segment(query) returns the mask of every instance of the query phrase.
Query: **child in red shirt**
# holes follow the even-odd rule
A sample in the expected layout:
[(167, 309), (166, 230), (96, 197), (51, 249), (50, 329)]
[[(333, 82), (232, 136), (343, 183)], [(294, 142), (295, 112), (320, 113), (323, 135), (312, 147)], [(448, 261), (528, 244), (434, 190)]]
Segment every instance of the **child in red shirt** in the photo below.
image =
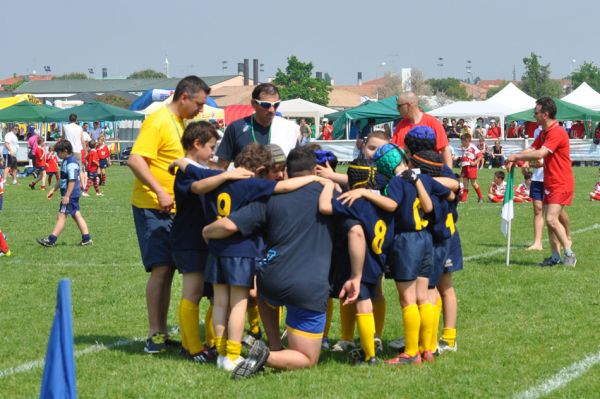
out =
[(104, 134), (101, 134), (98, 139), (98, 144), (96, 148), (99, 157), (100, 177), (100, 184), (105, 186), (106, 180), (106, 171), (107, 167), (111, 165), (110, 156), (111, 154), (110, 149), (105, 142), (105, 138)]
[(505, 173), (501, 171), (497, 171), (499, 172), (495, 172), (493, 181), (488, 192), (488, 197), (491, 202), (498, 203), (503, 202), (506, 189), (506, 182), (504, 181)]
[[(8, 246), (4, 235), (2, 231), (0, 229), (0, 256), (11, 256), (11, 253)], [(2, 210), (3, 204), (3, 187), (4, 183), (2, 175), (0, 173), (0, 210)]]
[(96, 142), (93, 140), (88, 143), (89, 149), (88, 153), (85, 159), (87, 161), (85, 162), (87, 173), (87, 183), (83, 192), (82, 191), (82, 196), (87, 197), (89, 196), (88, 192), (92, 184), (93, 183), (96, 194), (96, 196), (102, 196), (104, 195), (100, 192), (99, 185), (100, 180), (98, 175), (99, 163), (99, 159), (98, 154), (96, 148)]
[(59, 179), (58, 170), (58, 157), (54, 150), (54, 146), (50, 146), (48, 151), (46, 155), (46, 173), (48, 180), (48, 184), (52, 184), (52, 177), (54, 176), (56, 181), (60, 180)]
[(468, 198), (468, 182), (470, 181), (477, 194), (479, 202), (483, 202), (483, 198), (480, 187), (477, 181), (477, 175), (478, 167), (483, 158), (483, 154), (475, 145), (471, 143), (472, 137), (470, 133), (463, 133), (461, 136), (461, 146), (463, 152), (460, 165), (461, 165), (461, 176), (463, 179), (463, 193), (461, 197), (461, 202), (466, 202)]
[(46, 159), (45, 140), (40, 136), (37, 141), (37, 147), (34, 152), (34, 166), (37, 177), (34, 181), (29, 184), (29, 187), (33, 190), (35, 189), (35, 185), (40, 181), (42, 181), (41, 186), (41, 190), (45, 192), (46, 186), (46, 170), (45, 172), (46, 164)]
[(600, 201), (600, 178), (599, 180), (594, 187), (594, 191), (589, 193), (590, 201)]
[(514, 202), (520, 203), (527, 202), (533, 202), (529, 194), (530, 187), (532, 179), (532, 172), (524, 171), (523, 174), (525, 181), (518, 186), (515, 192)]

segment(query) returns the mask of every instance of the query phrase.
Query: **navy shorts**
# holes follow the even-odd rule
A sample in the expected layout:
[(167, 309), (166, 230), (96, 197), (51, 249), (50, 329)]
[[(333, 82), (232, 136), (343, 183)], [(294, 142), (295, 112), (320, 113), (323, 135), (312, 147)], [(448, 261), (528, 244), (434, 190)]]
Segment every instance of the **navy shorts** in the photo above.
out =
[(100, 159), (99, 162), (99, 167), (104, 169), (108, 167), (108, 159)]
[(147, 272), (150, 272), (154, 266), (163, 266), (176, 267), (172, 257), (172, 252), (170, 242), (170, 233), (173, 222), (174, 214), (161, 212), (155, 209), (138, 208), (132, 205), (135, 226), (143, 264)]
[(373, 284), (365, 282), (361, 282), (360, 285), (360, 290), (358, 298), (359, 301), (364, 300), (372, 299), (376, 298), (376, 288), (377, 284)]
[(192, 250), (181, 250), (177, 251), (173, 251), (172, 256), (176, 266), (179, 273), (190, 273), (195, 272), (204, 273), (207, 260), (208, 256), (208, 251)]
[(463, 257), (460, 238), (458, 230), (456, 230), (454, 236), (453, 234), (449, 240), (449, 244), (448, 255), (443, 272), (444, 273), (450, 273), (464, 269), (463, 268)]
[(544, 197), (544, 182), (532, 181), (530, 187), (530, 196), (532, 200), (543, 201)]
[(305, 337), (319, 339), (323, 337), (326, 319), (326, 312), (318, 312), (304, 309), (291, 305), (286, 305), (287, 313), (286, 320), (286, 324), (288, 332)]
[(254, 278), (256, 267), (256, 259), (248, 257), (238, 257), (216, 256), (209, 253), (205, 271), (205, 281), (214, 284), (221, 284), (233, 286), (239, 286), (251, 288), (254, 286)]
[(80, 209), (79, 202), (79, 198), (69, 198), (69, 203), (65, 205), (61, 204), (59, 204), (59, 213), (62, 213), (67, 215), (74, 216)]
[(431, 272), (429, 278), (428, 288), (431, 289), (435, 288), (438, 284), (441, 276), (443, 273), (446, 262), (448, 256), (450, 245), (450, 237), (449, 239), (438, 241), (434, 241), (433, 246), (433, 260)]
[(16, 169), (18, 165), (17, 158), (18, 157), (14, 156), (8, 155), (7, 162), (7, 167), (11, 169)]
[(391, 259), (390, 270), (392, 278), (397, 281), (413, 281), (420, 277), (429, 277), (433, 260), (432, 241), (431, 234), (425, 230), (414, 232), (403, 232), (396, 234), (391, 249)]
[(40, 166), (42, 167), (36, 167), (34, 168), (34, 172), (38, 174), (44, 171), (45, 171), (45, 166)]

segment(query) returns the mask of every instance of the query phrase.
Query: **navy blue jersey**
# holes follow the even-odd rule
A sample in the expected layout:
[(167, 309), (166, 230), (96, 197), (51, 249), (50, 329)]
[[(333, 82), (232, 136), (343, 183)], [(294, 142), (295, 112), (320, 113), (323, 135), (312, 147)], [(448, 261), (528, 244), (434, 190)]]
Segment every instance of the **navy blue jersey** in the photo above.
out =
[(366, 199), (361, 198), (354, 202), (351, 207), (347, 207), (341, 204), (337, 199), (333, 199), (333, 206), (334, 214), (338, 214), (353, 218), (359, 221), (363, 228), (368, 248), (363, 269), (362, 281), (368, 283), (373, 284), (377, 283), (384, 269), (386, 253), (393, 240), (394, 234), (394, 214), (385, 211), (379, 208)]
[[(390, 181), (386, 189), (386, 195), (397, 203), (398, 207), (395, 213), (395, 233), (401, 232), (420, 231), (428, 226), (429, 221), (425, 216), (418, 197), (416, 187), (399, 176), (395, 176)], [(435, 195), (442, 198), (448, 196), (450, 191), (439, 183), (433, 180), (430, 176), (421, 174), (419, 178), (430, 196)], [(436, 217), (435, 210), (433, 215), (428, 218)]]
[(65, 196), (67, 189), (68, 184), (70, 181), (74, 181), (74, 187), (70, 195), (69, 199), (75, 199), (80, 197), (80, 167), (78, 162), (76, 158), (71, 154), (69, 157), (63, 160), (61, 165), (60, 172), (60, 188), (61, 196)]
[[(452, 215), (452, 222), (453, 224), (457, 222), (458, 218), (458, 216), (457, 209), (459, 201), (460, 200), (459, 195), (456, 195), (454, 200), (453, 201), (449, 201), (449, 210)], [(441, 176), (451, 178), (457, 180), (457, 178), (451, 168), (450, 169), (447, 165), (443, 165)]]
[(351, 276), (351, 268), (348, 243), (348, 232), (356, 225), (360, 225), (359, 221), (348, 217), (344, 215), (334, 215), (333, 220), (334, 229), (333, 238), (333, 245), (331, 255), (331, 267), (329, 275), (329, 280), (332, 290), (330, 297), (337, 298), (343, 284)]
[[(278, 182), (264, 179), (251, 178), (246, 180), (229, 181), (205, 195), (205, 212), (207, 219), (207, 223), (211, 223), (216, 220), (230, 215), (230, 213), (256, 200), (269, 198)], [(244, 238), (238, 232), (230, 237), (220, 240), (210, 240), (208, 245), (210, 252), (217, 256), (256, 257), (260, 256), (258, 239), (256, 236), (248, 238)]]
[(255, 121), (252, 115), (244, 118), (234, 121), (227, 126), (220, 144), (217, 150), (216, 154), (220, 160), (233, 161), (238, 154), (249, 144), (256, 142), (265, 145), (269, 144), (270, 130), (270, 126), (265, 127)]
[(191, 187), (194, 182), (206, 177), (215, 176), (222, 171), (210, 170), (193, 164), (189, 164), (184, 173), (180, 169), (176, 175), (174, 185), (174, 190), (176, 206), (176, 213), (171, 231), (171, 246), (173, 251), (186, 250), (193, 250), (208, 251), (208, 247), (202, 237), (202, 229), (207, 224), (204, 212), (204, 196), (195, 194), (191, 192)]

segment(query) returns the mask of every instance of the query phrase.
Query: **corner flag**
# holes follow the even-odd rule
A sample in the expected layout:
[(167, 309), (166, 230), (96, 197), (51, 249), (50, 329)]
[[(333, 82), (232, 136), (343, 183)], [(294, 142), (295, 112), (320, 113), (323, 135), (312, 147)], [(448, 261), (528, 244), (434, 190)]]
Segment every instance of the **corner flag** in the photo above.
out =
[(506, 188), (501, 215), (501, 230), (504, 236), (508, 236), (507, 238), (507, 242), (506, 265), (509, 266), (510, 252), (510, 244), (511, 222), (514, 217), (514, 206), (513, 208), (514, 200), (514, 167), (512, 167), (508, 175), (508, 178), (506, 184)]
[(71, 299), (70, 280), (64, 279), (59, 282), (58, 288), (56, 312), (49, 338), (41, 389), (40, 394), (40, 398), (66, 398), (73, 399), (77, 397), (75, 373), (74, 344), (72, 328), (72, 316)]

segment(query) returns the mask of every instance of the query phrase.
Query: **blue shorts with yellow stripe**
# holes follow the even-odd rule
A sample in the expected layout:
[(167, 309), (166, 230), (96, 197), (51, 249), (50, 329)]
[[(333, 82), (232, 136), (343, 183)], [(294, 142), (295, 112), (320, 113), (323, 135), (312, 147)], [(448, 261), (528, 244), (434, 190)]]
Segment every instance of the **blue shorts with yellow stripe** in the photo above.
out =
[(452, 273), (463, 269), (463, 257), (460, 238), (459, 233), (457, 229), (450, 239), (448, 254), (446, 262), (443, 273)]
[(326, 312), (318, 312), (304, 309), (291, 305), (286, 305), (287, 311), (286, 322), (288, 333), (292, 333), (303, 337), (319, 339), (323, 337), (326, 319)]

